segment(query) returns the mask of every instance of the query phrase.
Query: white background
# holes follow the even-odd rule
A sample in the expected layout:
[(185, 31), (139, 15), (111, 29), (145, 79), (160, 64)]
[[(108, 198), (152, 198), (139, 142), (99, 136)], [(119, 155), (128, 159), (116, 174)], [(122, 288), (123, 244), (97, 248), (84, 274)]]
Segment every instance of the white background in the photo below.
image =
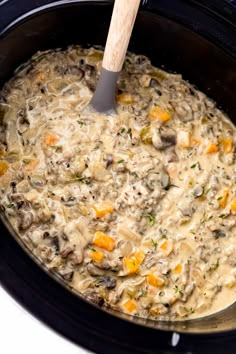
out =
[(89, 352), (82, 349), (69, 342), (49, 329), (33, 317), (15, 302), (0, 286), (0, 348), (1, 354), (40, 354), (44, 353), (46, 354), (50, 353), (63, 354), (89, 354)]

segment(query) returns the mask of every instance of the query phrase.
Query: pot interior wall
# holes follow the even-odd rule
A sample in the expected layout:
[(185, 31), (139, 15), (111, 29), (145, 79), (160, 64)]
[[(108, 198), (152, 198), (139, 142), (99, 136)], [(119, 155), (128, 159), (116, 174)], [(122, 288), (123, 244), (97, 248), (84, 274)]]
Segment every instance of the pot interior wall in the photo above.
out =
[[(168, 70), (179, 72), (187, 79), (215, 100), (230, 116), (236, 123), (236, 106), (234, 96), (236, 85), (236, 60), (224, 51), (197, 34), (190, 31), (185, 27), (154, 13), (146, 11), (140, 11), (131, 42), (130, 49), (138, 53), (148, 55), (156, 65), (163, 65)], [(64, 47), (70, 44), (99, 44), (104, 45), (111, 15), (111, 4), (107, 2), (90, 4), (86, 3), (75, 4), (44, 10), (21, 21), (5, 32), (0, 39), (0, 85), (10, 78), (15, 68), (28, 59), (37, 51), (51, 48)], [(236, 305), (232, 305), (229, 309), (208, 318), (177, 324), (158, 324), (151, 321), (141, 321), (142, 324), (159, 328), (195, 332), (208, 333), (236, 329)], [(7, 238), (7, 231), (3, 233)]]

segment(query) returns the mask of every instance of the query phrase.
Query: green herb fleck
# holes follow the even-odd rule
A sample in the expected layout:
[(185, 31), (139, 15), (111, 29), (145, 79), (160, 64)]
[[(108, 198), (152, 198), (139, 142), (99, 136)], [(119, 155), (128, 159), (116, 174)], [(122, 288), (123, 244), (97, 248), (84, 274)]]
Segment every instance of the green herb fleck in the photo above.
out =
[(213, 217), (213, 215), (208, 216), (205, 212), (204, 213), (201, 219), (200, 218), (200, 223), (203, 224), (208, 221), (212, 219)]
[(142, 288), (141, 291), (141, 295), (139, 296), (145, 297), (147, 295), (147, 291)]
[(119, 130), (118, 134), (120, 135), (124, 133), (125, 133), (126, 129), (123, 127)]
[(167, 239), (167, 235), (165, 234), (163, 234), (159, 237), (162, 239)]
[(150, 214), (146, 214), (145, 216), (147, 219), (148, 224), (149, 226), (153, 226), (155, 223), (155, 216), (153, 214), (149, 213)]
[(175, 285), (173, 289), (174, 289), (175, 293), (181, 295), (179, 296), (183, 296), (183, 292), (181, 288), (180, 289), (178, 285)]
[(224, 219), (230, 215), (228, 214), (222, 214), (218, 217)]
[(160, 293), (159, 291), (159, 296), (162, 297), (166, 294), (164, 293), (166, 292), (162, 291)]
[(62, 148), (63, 150), (62, 146), (49, 146), (57, 152), (62, 152)]
[(220, 196), (216, 199), (219, 200), (220, 200), (224, 197), (222, 196)]
[(28, 164), (32, 161), (29, 159), (24, 159), (22, 160), (24, 164)]
[(208, 188), (205, 193), (206, 194), (208, 194), (210, 192), (211, 188)]
[(97, 144), (93, 149), (93, 151), (95, 151), (99, 149), (99, 144)]
[(195, 311), (195, 309), (191, 307), (190, 308), (184, 307), (184, 309), (188, 316), (189, 315), (190, 315), (194, 313)]
[(81, 127), (86, 125), (87, 124), (83, 121), (77, 121), (77, 122), (80, 126)]
[(14, 203), (11, 203), (5, 206), (8, 208), (13, 208), (14, 207)]
[(124, 162), (124, 160), (119, 160), (117, 163), (119, 164)]
[(48, 193), (52, 196), (55, 196), (56, 195), (53, 191), (49, 190), (48, 189)]
[(209, 272), (211, 272), (217, 270), (219, 266), (219, 258), (218, 258), (216, 263), (211, 265), (210, 269), (209, 267)]
[(204, 212), (200, 220), (200, 223), (203, 224), (208, 220), (208, 217), (206, 213)]
[(197, 166), (198, 163), (196, 163), (192, 165), (191, 164), (190, 168), (193, 169)]
[(154, 247), (155, 251), (158, 245), (158, 243), (152, 239), (151, 242), (152, 240), (152, 247)]
[(76, 176), (68, 182), (71, 183), (76, 182), (80, 182), (84, 184), (88, 184), (87, 185), (91, 183), (91, 179), (89, 178), (83, 177), (79, 175)]
[(88, 247), (91, 251), (96, 252), (96, 249), (91, 246), (88, 246)]

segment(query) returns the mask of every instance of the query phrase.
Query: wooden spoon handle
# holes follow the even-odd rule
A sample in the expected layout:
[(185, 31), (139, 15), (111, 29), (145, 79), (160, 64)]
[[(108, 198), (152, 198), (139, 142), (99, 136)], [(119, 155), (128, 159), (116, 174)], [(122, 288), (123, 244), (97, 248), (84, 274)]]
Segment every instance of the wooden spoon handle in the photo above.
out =
[(107, 40), (105, 50), (102, 67), (105, 69), (114, 72), (120, 72), (122, 68), (134, 24), (138, 10), (139, 6), (141, 0), (115, 0), (115, 2), (111, 21)]

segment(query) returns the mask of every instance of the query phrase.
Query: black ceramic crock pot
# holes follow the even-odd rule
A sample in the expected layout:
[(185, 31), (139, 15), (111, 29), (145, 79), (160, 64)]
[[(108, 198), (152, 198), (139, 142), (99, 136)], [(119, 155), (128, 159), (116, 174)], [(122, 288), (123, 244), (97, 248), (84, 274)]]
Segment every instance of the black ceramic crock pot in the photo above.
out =
[[(11, 232), (2, 218), (0, 225), (0, 283), (18, 301), (42, 321), (72, 341), (97, 353), (187, 353), (232, 353), (236, 353), (236, 304), (217, 314), (202, 319), (177, 323), (163, 323), (137, 319), (117, 313), (106, 312), (88, 303), (68, 290), (51, 276), (29, 256), (24, 248)], [(163, 66), (168, 70), (182, 73), (184, 77), (214, 99), (230, 116), (236, 124), (236, 9), (234, 1), (216, 0), (143, 0), (130, 44), (130, 50), (150, 57), (155, 65)], [(76, 43), (84, 45), (95, 44), (105, 44), (112, 8), (112, 1), (64, 1), (0, 0), (0, 88), (11, 75), (15, 68), (28, 59), (37, 51), (50, 48), (65, 47), (70, 44)]]

